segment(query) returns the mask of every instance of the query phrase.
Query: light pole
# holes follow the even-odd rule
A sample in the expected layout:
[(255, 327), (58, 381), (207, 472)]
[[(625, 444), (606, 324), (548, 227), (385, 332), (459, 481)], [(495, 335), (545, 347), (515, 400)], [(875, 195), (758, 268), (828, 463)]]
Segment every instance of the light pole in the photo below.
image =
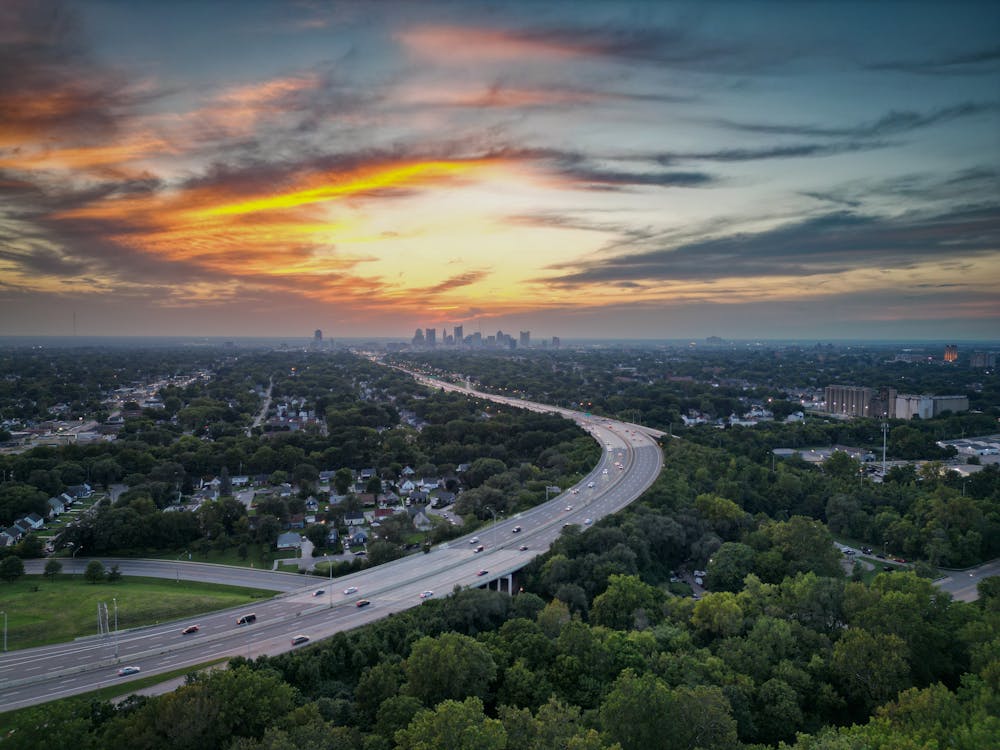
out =
[(4, 621), (3, 630), (3, 652), (6, 653), (7, 651), (7, 613), (2, 611)]
[(332, 610), (333, 604), (333, 593), (332, 578), (333, 580), (332, 571), (332, 561), (329, 554), (327, 556), (327, 561), (329, 573), (329, 606)]
[(115, 649), (114, 653), (116, 660), (119, 655), (118, 624), (118, 616), (117, 599), (113, 597), (114, 609), (114, 620), (115, 634), (114, 643)]
[(495, 510), (490, 506), (488, 506), (484, 509), (491, 513), (493, 517), (493, 547), (496, 548), (496, 531), (497, 515)]

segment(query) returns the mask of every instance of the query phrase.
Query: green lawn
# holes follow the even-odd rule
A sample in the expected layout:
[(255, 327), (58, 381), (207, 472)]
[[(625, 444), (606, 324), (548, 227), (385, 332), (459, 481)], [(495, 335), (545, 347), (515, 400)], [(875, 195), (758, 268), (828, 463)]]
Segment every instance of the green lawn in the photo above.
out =
[(236, 546), (221, 550), (210, 549), (206, 554), (199, 553), (192, 550), (185, 550), (170, 552), (158, 552), (139, 556), (151, 559), (174, 560), (188, 560), (190, 556), (191, 561), (270, 570), (275, 559), (285, 559), (297, 557), (294, 552), (278, 552), (271, 547), (255, 544), (247, 545), (247, 555), (245, 559), (240, 557)]
[(119, 628), (125, 629), (174, 620), (243, 604), (272, 595), (269, 591), (169, 579), (127, 577), (116, 583), (88, 584), (81, 576), (61, 575), (51, 582), (42, 576), (25, 576), (12, 583), (0, 583), (0, 610), (6, 612), (8, 620), (7, 639), (10, 650), (68, 641), (78, 637), (97, 634), (97, 614), (99, 601), (107, 604), (112, 624), (114, 620), (114, 600), (117, 600)]

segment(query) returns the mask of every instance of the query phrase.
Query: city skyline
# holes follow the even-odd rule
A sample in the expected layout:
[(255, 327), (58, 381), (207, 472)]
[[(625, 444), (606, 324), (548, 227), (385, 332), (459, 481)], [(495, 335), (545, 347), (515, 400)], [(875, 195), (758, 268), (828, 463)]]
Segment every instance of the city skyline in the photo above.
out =
[(460, 3), (209, 3), (15, 2), (0, 9), (0, 61), (17, 72), (0, 83), (0, 335), (294, 336), (321, 328), (328, 338), (405, 336), (417, 328), (534, 331), (542, 338), (766, 338), (960, 340), (996, 338), (1000, 317), (1000, 12), (989, 3)]

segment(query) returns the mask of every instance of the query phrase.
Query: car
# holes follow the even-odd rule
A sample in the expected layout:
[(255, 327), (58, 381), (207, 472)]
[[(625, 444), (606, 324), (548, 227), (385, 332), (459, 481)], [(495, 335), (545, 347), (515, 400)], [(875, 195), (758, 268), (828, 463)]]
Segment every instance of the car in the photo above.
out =
[(433, 597), (434, 593), (434, 592), (430, 590), (426, 590), (421, 593), (420, 596), (421, 599), (427, 599)]
[(868, 547), (863, 547), (861, 551), (865, 554), (871, 554), (872, 552), (872, 548)]
[(526, 545), (522, 545), (519, 547), (519, 551), (526, 551), (528, 548), (528, 546)]
[(609, 474), (608, 473), (608, 470), (606, 468), (601, 472), (605, 475)]
[(522, 529), (522, 527), (520, 526), (516, 526), (512, 529), (512, 533), (520, 533)]
[(359, 608), (367, 606), (371, 604), (370, 600), (362, 599), (357, 601), (356, 606), (357, 607)]
[(586, 526), (587, 525), (591, 525), (592, 523), (592, 519), (590, 518), (586, 518), (584, 522)]
[(596, 485), (593, 484), (595, 483), (591, 481), (592, 482), (588, 482), (587, 486), (588, 488), (592, 488)]
[(474, 553), (478, 553), (484, 551), (484, 545), (479, 545), (474, 549)]
[(237, 619), (237, 625), (240, 626), (253, 623), (256, 621), (257, 617), (255, 613), (243, 615)]
[(470, 541), (469, 543), (475, 545), (473, 544), (477, 544), (479, 542), (479, 538), (477, 537), (473, 537)]
[(568, 512), (573, 510), (573, 506), (571, 505), (567, 505), (564, 510)]
[(126, 676), (138, 673), (142, 670), (139, 666), (125, 666), (117, 670), (117, 676)]
[(196, 625), (190, 625), (186, 627), (182, 630), (182, 634), (186, 635), (198, 632), (201, 626), (194, 624)]
[(358, 589), (356, 586), (351, 586), (345, 589), (344, 588), (343, 594), (346, 595), (357, 593)]
[(354, 556), (358, 557), (363, 556), (367, 554), (366, 550), (362, 550), (354, 552)]
[(906, 560), (902, 558), (892, 558), (894, 562), (904, 564), (906, 563)]
[(488, 575), (488, 570), (484, 569), (481, 570), (477, 572), (477, 576), (481, 577), (486, 575), (487, 573)]
[(291, 645), (297, 645), (308, 642), (310, 640), (309, 636), (300, 634), (295, 636), (291, 640)]
[(316, 590), (313, 594), (314, 597), (318, 597), (323, 595), (326, 592), (322, 589), (318, 590)]
[(572, 495), (573, 493), (574, 495), (579, 493), (579, 489), (577, 488), (573, 488), (571, 491)]

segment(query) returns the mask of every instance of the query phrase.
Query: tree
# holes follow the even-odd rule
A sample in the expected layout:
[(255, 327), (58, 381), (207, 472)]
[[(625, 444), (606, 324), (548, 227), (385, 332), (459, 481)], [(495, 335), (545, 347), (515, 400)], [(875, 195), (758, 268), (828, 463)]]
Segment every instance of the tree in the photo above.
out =
[(403, 750), (467, 750), (472, 747), (478, 750), (504, 750), (507, 745), (507, 735), (502, 723), (498, 720), (485, 717), (482, 701), (476, 697), (470, 697), (462, 701), (446, 700), (432, 710), (425, 710), (418, 713), (406, 728), (396, 733), (397, 747)]
[(115, 583), (121, 580), (122, 576), (120, 569), (118, 564), (113, 564), (109, 570), (107, 571), (106, 578), (109, 583)]
[(900, 690), (909, 686), (910, 672), (907, 662), (908, 653), (904, 640), (894, 635), (873, 634), (862, 628), (852, 628), (843, 633), (835, 645), (831, 665), (832, 671), (839, 681), (846, 695), (862, 707), (867, 714), (871, 709), (896, 696)]
[(95, 584), (104, 581), (106, 576), (105, 567), (102, 562), (95, 560), (91, 560), (86, 567), (84, 573), (84, 579), (90, 583)]
[(407, 679), (406, 692), (421, 700), (428, 707), (447, 699), (463, 699), (469, 696), (484, 697), (497, 672), (497, 667), (489, 651), (484, 645), (469, 637), (458, 633), (445, 633), (437, 637), (423, 637), (415, 643), (404, 665), (404, 671)]
[(724, 637), (736, 635), (742, 630), (744, 619), (744, 614), (735, 595), (730, 592), (719, 592), (707, 595), (696, 603), (692, 617), (692, 623), (699, 628), (713, 634)]
[(338, 495), (345, 495), (348, 491), (353, 481), (353, 476), (350, 469), (343, 467), (334, 472), (333, 483), (335, 490)]
[(0, 564), (0, 578), (10, 583), (16, 580), (24, 574), (24, 567), (22, 559), (14, 555), (4, 558)]
[(749, 545), (736, 542), (724, 542), (709, 560), (707, 568), (709, 588), (715, 591), (724, 591), (737, 592), (742, 589), (744, 578), (754, 570), (755, 552)]
[(55, 558), (51, 558), (46, 563), (44, 570), (44, 576), (51, 581), (61, 572), (63, 567), (61, 562)]
[(624, 750), (647, 750), (651, 748), (673, 747), (669, 740), (675, 729), (675, 718), (673, 714), (673, 703), (669, 687), (653, 674), (636, 675), (632, 669), (626, 669), (615, 682), (611, 691), (601, 706), (599, 714), (602, 727), (611, 739), (620, 743)]
[(637, 619), (641, 617), (654, 625), (662, 618), (662, 605), (666, 598), (662, 591), (651, 585), (644, 583), (636, 576), (615, 574), (610, 576), (607, 589), (594, 599), (590, 614), (592, 623), (620, 630), (627, 630), (635, 627)]

